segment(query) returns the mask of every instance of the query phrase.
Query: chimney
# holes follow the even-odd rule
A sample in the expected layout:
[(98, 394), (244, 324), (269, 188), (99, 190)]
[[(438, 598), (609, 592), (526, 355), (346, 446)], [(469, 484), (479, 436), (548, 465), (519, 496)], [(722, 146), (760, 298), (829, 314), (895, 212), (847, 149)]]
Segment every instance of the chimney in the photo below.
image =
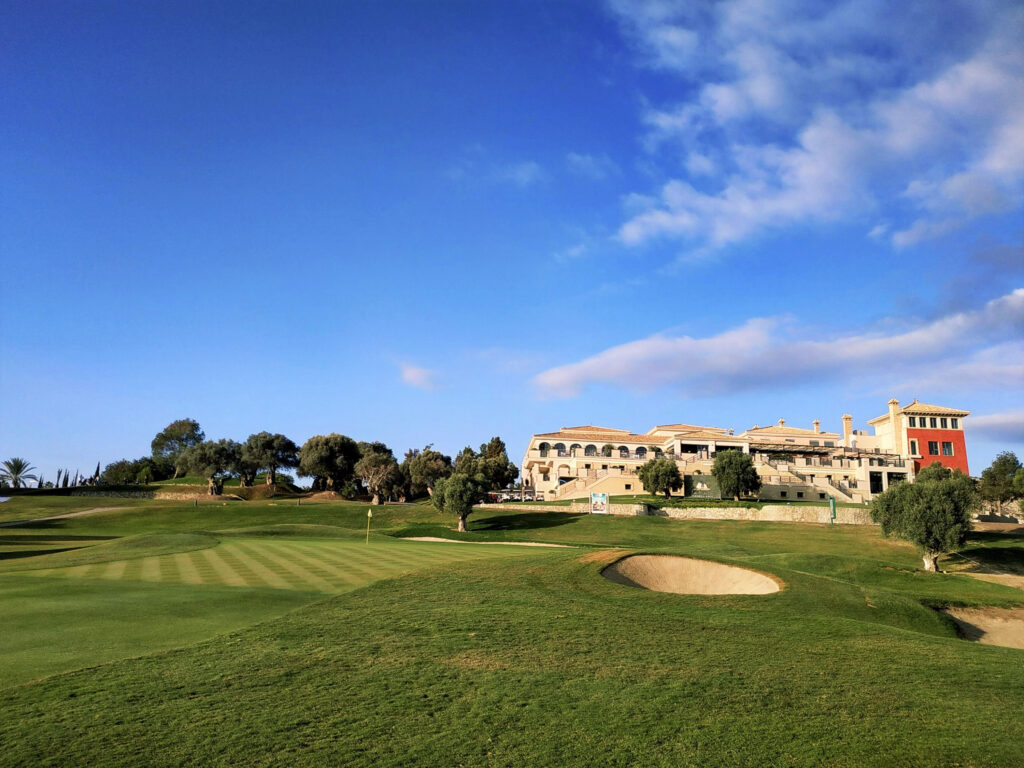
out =
[(781, 417), (778, 421), (778, 426), (780, 427), (784, 427), (785, 425), (785, 419)]
[(816, 419), (813, 422), (813, 428), (815, 433), (820, 433), (820, 420)]
[(843, 429), (843, 442), (846, 447), (851, 447), (852, 425), (852, 417), (849, 413), (842, 415)]
[(896, 419), (897, 411), (899, 408), (899, 400), (893, 398), (888, 401), (889, 412), (892, 428), (895, 429), (896, 423)]

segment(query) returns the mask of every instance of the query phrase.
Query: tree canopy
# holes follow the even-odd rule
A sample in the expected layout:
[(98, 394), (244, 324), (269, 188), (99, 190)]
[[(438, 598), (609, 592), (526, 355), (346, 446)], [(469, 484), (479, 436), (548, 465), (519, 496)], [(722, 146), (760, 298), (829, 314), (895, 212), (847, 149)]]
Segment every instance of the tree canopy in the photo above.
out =
[(0, 476), (13, 488), (20, 488), (28, 482), (33, 482), (37, 481), (37, 476), (31, 473), (37, 468), (32, 466), (28, 460), (20, 457), (16, 457), (3, 461), (0, 465)]
[(170, 424), (157, 434), (151, 442), (152, 456), (156, 458), (165, 458), (176, 464), (177, 459), (185, 449), (205, 441), (205, 435), (198, 422), (192, 419), (179, 419)]
[(458, 521), (458, 531), (467, 531), (466, 519), (473, 510), (474, 504), (478, 503), (484, 499), (486, 491), (479, 478), (462, 473), (457, 472), (446, 478), (437, 479), (431, 501), (438, 510), (456, 517)]
[(644, 487), (645, 491), (652, 494), (664, 493), (666, 497), (670, 497), (673, 491), (677, 491), (683, 487), (683, 479), (674, 460), (667, 458), (655, 458), (648, 461), (637, 470), (637, 474)]
[(325, 490), (342, 491), (345, 486), (353, 480), (356, 464), (361, 458), (360, 448), (354, 440), (344, 435), (334, 433), (327, 435), (320, 435), (312, 437), (304, 443), (299, 452), (299, 476), (312, 477), (314, 490)]
[(514, 482), (520, 473), (518, 467), (508, 459), (505, 444), (499, 437), (494, 437), (487, 443), (481, 445), (478, 452), (467, 446), (457, 455), (454, 465), (454, 474), (463, 474), (474, 479), (485, 491), (506, 488)]
[(732, 497), (735, 501), (744, 495), (756, 493), (761, 488), (761, 482), (750, 455), (738, 450), (717, 451), (712, 469), (712, 473), (717, 481), (723, 497)]
[(242, 458), (250, 468), (254, 467), (253, 479), (260, 470), (267, 470), (267, 476), (266, 483), (271, 486), (277, 482), (277, 473), (280, 469), (293, 468), (297, 467), (299, 463), (299, 450), (294, 442), (282, 434), (263, 431), (250, 435), (242, 448)]
[(1004, 451), (998, 455), (990, 466), (982, 472), (980, 480), (980, 494), (982, 499), (995, 503), (998, 511), (1002, 512), (1002, 505), (1021, 496), (1021, 492), (1015, 485), (1015, 476), (1022, 469), (1022, 465), (1014, 453), (1009, 451)]
[(440, 479), (450, 476), (453, 471), (452, 459), (428, 445), (422, 450), (413, 449), (408, 452), (403, 463), (403, 470), (407, 475), (410, 495), (414, 497), (424, 492), (433, 496), (433, 490), (436, 482)]
[(387, 453), (370, 450), (355, 464), (355, 475), (362, 480), (372, 498), (372, 503), (377, 504), (383, 503), (384, 499), (400, 489), (403, 479), (397, 462), (389, 450)]
[(198, 474), (208, 479), (210, 495), (218, 495), (222, 490), (223, 476), (231, 472), (236, 472), (241, 450), (240, 444), (231, 440), (222, 439), (217, 441), (205, 441), (188, 447), (179, 455), (176, 467), (178, 472), (186, 474)]
[(952, 472), (937, 462), (918, 474), (917, 479), (912, 483), (903, 482), (895, 485), (873, 499), (871, 505), (871, 518), (881, 525), (884, 536), (895, 536), (911, 542), (921, 548), (925, 571), (936, 571), (938, 555), (958, 550), (962, 546), (971, 527), (971, 513), (978, 503), (978, 496), (972, 480), (959, 471)]

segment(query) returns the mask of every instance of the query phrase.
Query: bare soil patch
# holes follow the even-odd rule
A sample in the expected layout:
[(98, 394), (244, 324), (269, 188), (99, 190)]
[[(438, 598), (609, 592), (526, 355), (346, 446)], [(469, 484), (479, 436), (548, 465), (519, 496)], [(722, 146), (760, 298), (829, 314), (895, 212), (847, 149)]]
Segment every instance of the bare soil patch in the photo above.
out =
[(602, 575), (616, 583), (656, 591), (680, 594), (701, 594), (708, 595), (741, 594), (761, 595), (779, 592), (783, 583), (768, 575), (748, 569), (705, 560), (667, 555), (633, 555), (619, 560), (602, 570)]
[(942, 611), (955, 620), (962, 638), (986, 644), (996, 645), (1020, 649), (1024, 649), (1024, 608), (1005, 609), (989, 607), (973, 608), (950, 607)]

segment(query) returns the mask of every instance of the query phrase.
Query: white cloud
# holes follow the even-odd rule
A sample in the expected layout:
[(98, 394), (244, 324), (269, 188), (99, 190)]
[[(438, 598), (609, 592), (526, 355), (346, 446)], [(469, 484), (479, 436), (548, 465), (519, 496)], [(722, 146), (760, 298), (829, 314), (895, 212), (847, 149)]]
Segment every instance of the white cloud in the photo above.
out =
[(1024, 444), (1024, 410), (1012, 410), (999, 413), (972, 416), (964, 423), (969, 435), (976, 435), (988, 440), (1020, 444)]
[(436, 372), (431, 370), (407, 363), (399, 363), (401, 379), (407, 385), (416, 388), (428, 391), (436, 389), (437, 385), (435, 380)]
[[(605, 384), (641, 392), (669, 386), (694, 396), (712, 392), (716, 394), (841, 377), (846, 380), (887, 378), (894, 382), (923, 363), (955, 361), (965, 355), (982, 353), (981, 344), (1004, 344), (1024, 333), (1024, 289), (1019, 289), (972, 311), (952, 314), (893, 333), (854, 333), (823, 340), (810, 338), (783, 318), (752, 318), (740, 326), (706, 338), (658, 335), (616, 346), (581, 361), (550, 369), (535, 377), (534, 382), (543, 396), (573, 397), (591, 384)], [(1010, 387), (1020, 384), (1011, 380), (992, 383)]]
[[(616, 0), (610, 4), (627, 37), (636, 43), (646, 65), (673, 70), (688, 96), (682, 103), (648, 109), (642, 117), (649, 130), (645, 145), (654, 152), (667, 143), (680, 145), (687, 173), (709, 177), (700, 190), (677, 178), (664, 183), (654, 204), (629, 214), (618, 235), (628, 245), (658, 237), (681, 238), (717, 248), (772, 228), (850, 218), (899, 202), (911, 206), (906, 220), (888, 223), (891, 243), (902, 248), (949, 232), (976, 217), (1015, 209), (1024, 201), (1024, 48), (1024, 6), (1009, 1), (946, 9), (952, 16), (929, 30), (919, 12), (874, 2), (807, 3), (802, 1), (728, 0), (714, 5)], [(677, 37), (679, 27), (698, 33), (698, 42), (668, 53), (663, 41)], [(702, 161), (713, 146), (716, 166), (710, 171)]]

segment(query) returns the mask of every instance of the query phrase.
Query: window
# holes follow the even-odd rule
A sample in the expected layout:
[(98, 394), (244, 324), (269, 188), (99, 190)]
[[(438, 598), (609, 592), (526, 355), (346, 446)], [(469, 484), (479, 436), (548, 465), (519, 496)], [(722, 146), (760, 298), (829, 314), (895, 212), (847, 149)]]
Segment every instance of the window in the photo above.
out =
[(824, 445), (827, 447), (834, 447), (834, 441), (829, 440), (825, 440)]
[(797, 498), (803, 498), (804, 496), (804, 492), (800, 491), (798, 491), (796, 495), (797, 495)]
[(788, 496), (788, 492), (784, 490), (782, 491), (780, 491), (780, 496), (781, 498), (785, 498)]
[(938, 441), (929, 441), (928, 444), (929, 455), (935, 456), (939, 455), (938, 445)]
[(947, 456), (952, 456), (954, 455), (952, 442), (942, 442), (942, 455)]
[(910, 454), (914, 456), (919, 456), (918, 447), (918, 442), (915, 438), (909, 441), (910, 450)]
[(930, 417), (929, 422), (929, 424), (930, 428), (935, 429), (937, 428), (937, 418), (935, 417)]
[(916, 417), (912, 416), (911, 415), (908, 419), (909, 423), (909, 427), (914, 428), (916, 427)]
[(951, 428), (954, 429), (959, 429), (958, 420), (957, 418), (952, 418), (951, 421)]
[(819, 445), (819, 441), (817, 440), (812, 439), (811, 441), (810, 439), (810, 445), (813, 446), (817, 446)]
[(631, 490), (632, 488), (631, 484), (625, 484), (625, 490)]
[(940, 425), (942, 429), (947, 429), (948, 427), (948, 422), (947, 418), (944, 417), (940, 419)]
[(819, 499), (825, 499), (826, 494), (822, 492), (819, 492)]

